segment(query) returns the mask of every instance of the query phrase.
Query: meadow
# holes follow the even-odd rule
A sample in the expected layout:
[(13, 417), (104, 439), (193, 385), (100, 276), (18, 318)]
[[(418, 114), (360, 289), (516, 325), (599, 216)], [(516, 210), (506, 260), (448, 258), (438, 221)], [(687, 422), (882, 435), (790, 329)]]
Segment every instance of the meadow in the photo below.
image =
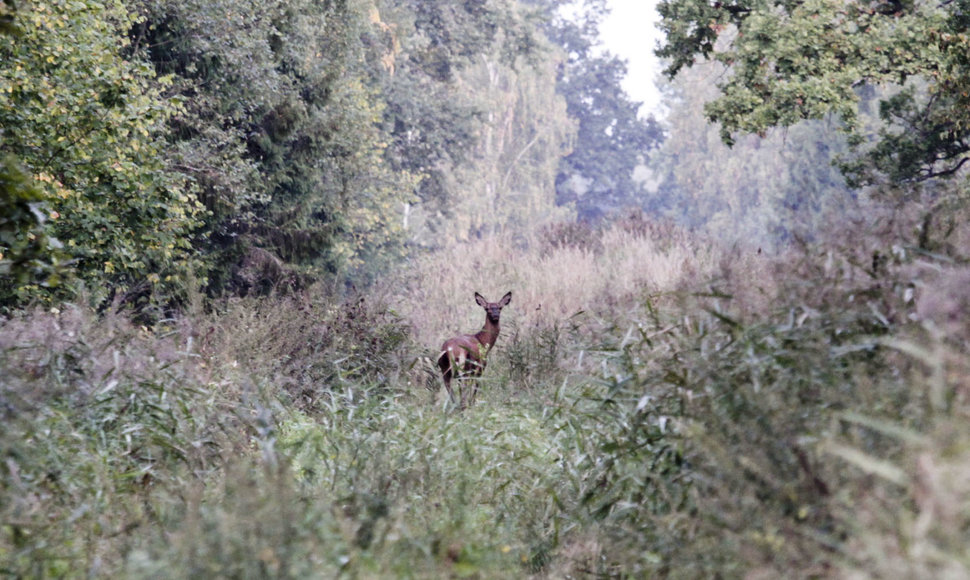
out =
[[(212, 307), (199, 296), (180, 314), (146, 329), (115, 309), (97, 313), (81, 305), (29, 311), (0, 322), (0, 446), (0, 574), (13, 577), (230, 578), (668, 578), (969, 577), (970, 467), (968, 281), (965, 231), (951, 232), (944, 248), (898, 242), (912, 236), (912, 224), (899, 216), (876, 216), (810, 244), (791, 243), (782, 250), (730, 245), (635, 215), (598, 229), (576, 224), (553, 225), (529, 235), (477, 239), (416, 259), (367, 290), (348, 293), (320, 286), (289, 295), (225, 300)], [(432, 363), (443, 338), (480, 329), (483, 317), (472, 292), (494, 299), (513, 291), (476, 405), (460, 413), (449, 406)]]

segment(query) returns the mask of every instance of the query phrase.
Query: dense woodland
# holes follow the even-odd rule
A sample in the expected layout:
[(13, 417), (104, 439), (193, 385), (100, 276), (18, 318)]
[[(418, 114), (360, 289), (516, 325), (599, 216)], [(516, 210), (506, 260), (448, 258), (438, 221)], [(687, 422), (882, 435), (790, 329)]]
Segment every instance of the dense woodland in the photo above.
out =
[[(661, 0), (658, 9), (665, 41), (654, 49), (665, 63), (663, 111), (649, 114), (621, 90), (626, 64), (601, 45), (605, 0), (1, 0), (0, 28), (0, 574), (12, 577), (232, 578), (970, 577), (970, 228), (966, 161), (970, 158), (970, 1)], [(478, 329), (483, 317), (473, 292), (494, 300), (513, 291), (475, 406), (458, 410), (443, 393), (435, 359), (444, 338)]]
[[(23, 214), (8, 225), (11, 239), (3, 259), (15, 276), (3, 286), (3, 303), (16, 306), (42, 297), (52, 302), (72, 298), (82, 282), (89, 299), (158, 308), (184, 299), (188, 286), (200, 286), (210, 296), (239, 295), (324, 281), (337, 284), (366, 283), (406, 256), (486, 233), (521, 231), (556, 220), (595, 216), (639, 202), (632, 171), (662, 138), (657, 123), (637, 118), (637, 107), (618, 88), (625, 68), (617, 58), (593, 52), (602, 3), (593, 3), (585, 23), (558, 18), (558, 3), (472, 2), (457, 5), (416, 2), (294, 2), (238, 3), (148, 1), (5, 4), (10, 27), (3, 41), (3, 146), (12, 177), (8, 205)], [(565, 184), (588, 179), (582, 197)], [(30, 178), (16, 186), (18, 171)]]

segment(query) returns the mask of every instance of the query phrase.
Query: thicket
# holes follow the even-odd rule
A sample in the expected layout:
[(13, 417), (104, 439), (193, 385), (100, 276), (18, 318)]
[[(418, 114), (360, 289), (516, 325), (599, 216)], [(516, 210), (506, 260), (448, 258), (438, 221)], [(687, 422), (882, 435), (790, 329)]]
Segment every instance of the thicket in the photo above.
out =
[[(681, 115), (671, 121), (656, 196), (639, 197), (629, 171), (659, 139), (655, 125), (633, 121), (633, 104), (615, 90), (622, 64), (593, 50), (600, 1), (585, 2), (592, 15), (572, 28), (552, 17), (560, 2), (201, 2), (75, 0), (0, 4), (2, 151), (0, 237), (0, 573), (16, 577), (671, 577), (968, 576), (968, 267), (965, 193), (964, 20), (961, 5), (724, 4), (679, 0), (662, 3), (673, 72), (706, 55), (722, 62), (721, 96), (707, 110), (739, 152), (713, 145), (687, 78)], [(476, 406), (460, 414), (447, 405), (432, 361), (443, 338), (481, 326), (473, 291), (494, 297), (514, 291)], [(671, 221), (636, 212), (597, 224), (560, 220), (633, 200)], [(764, 130), (836, 112), (822, 124), (792, 126), (790, 141), (737, 138), (733, 130)], [(851, 190), (820, 162), (836, 149), (848, 155), (844, 168), (869, 189)], [(833, 41), (826, 46), (798, 43), (807, 35)], [(848, 131), (844, 142), (828, 134), (837, 125)], [(598, 92), (581, 79), (606, 79)]]
[[(624, 67), (617, 58), (592, 53), (604, 5), (589, 2), (590, 23), (579, 30), (559, 14), (563, 2), (451, 2), (266, 0), (241, 6), (217, 0), (85, 0), (0, 4), (5, 26), (0, 38), (0, 150), (4, 155), (4, 220), (0, 250), (0, 268), (13, 274), (0, 281), (0, 306), (10, 310), (40, 299), (50, 304), (83, 296), (104, 308), (110, 303), (138, 308), (146, 318), (161, 318), (200, 286), (210, 297), (302, 289), (314, 282), (366, 285), (409, 253), (484, 234), (528, 228), (575, 215), (576, 200), (556, 199), (556, 183), (597, 176), (597, 185), (581, 205), (633, 203), (632, 173), (645, 148), (660, 140), (655, 125), (636, 118), (636, 107), (619, 89)], [(563, 67), (565, 52), (578, 43), (584, 48)], [(602, 133), (615, 124), (616, 135)]]
[[(454, 249), (474, 261), (435, 254), (387, 284), (342, 303), (318, 287), (300, 296), (234, 299), (213, 313), (195, 312), (148, 329), (74, 305), (10, 318), (0, 328), (3, 380), (3, 525), (0, 543), (4, 574), (35, 576), (183, 577), (189, 575), (300, 577), (322, 575), (421, 577), (706, 576), (778, 575), (795, 576), (966, 574), (967, 346), (965, 265), (897, 242), (912, 234), (912, 220), (888, 215), (842, 241), (773, 255), (753, 248), (727, 248), (636, 216), (605, 229), (550, 228), (530, 240), (485, 239)], [(460, 414), (450, 410), (428, 361), (441, 337), (482, 324), (471, 290), (494, 294), (507, 288), (515, 291), (478, 405)]]

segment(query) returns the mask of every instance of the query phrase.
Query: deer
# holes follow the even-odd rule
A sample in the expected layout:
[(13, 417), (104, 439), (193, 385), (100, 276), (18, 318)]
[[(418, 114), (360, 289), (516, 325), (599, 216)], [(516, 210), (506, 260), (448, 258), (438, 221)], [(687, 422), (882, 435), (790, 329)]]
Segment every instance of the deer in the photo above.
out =
[[(457, 403), (451, 383), (453, 379), (460, 381), (467, 377), (480, 377), (486, 367), (488, 353), (495, 344), (500, 331), (499, 323), (501, 310), (510, 303), (512, 293), (508, 292), (497, 302), (489, 302), (479, 293), (475, 292), (475, 302), (486, 311), (486, 319), (482, 330), (477, 333), (460, 335), (449, 339), (443, 343), (437, 364), (441, 371), (446, 391), (452, 404)], [(460, 409), (464, 409), (474, 404), (478, 389), (478, 382), (474, 381), (470, 395), (464, 387), (460, 389)]]

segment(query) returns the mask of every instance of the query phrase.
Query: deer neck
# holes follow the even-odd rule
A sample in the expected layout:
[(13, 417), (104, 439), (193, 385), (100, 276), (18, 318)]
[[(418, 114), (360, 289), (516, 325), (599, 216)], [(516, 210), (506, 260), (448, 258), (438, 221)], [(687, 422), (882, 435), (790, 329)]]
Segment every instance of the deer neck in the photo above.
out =
[(482, 330), (478, 332), (475, 336), (479, 343), (487, 348), (491, 348), (496, 342), (500, 330), (499, 323), (486, 319), (486, 323)]

